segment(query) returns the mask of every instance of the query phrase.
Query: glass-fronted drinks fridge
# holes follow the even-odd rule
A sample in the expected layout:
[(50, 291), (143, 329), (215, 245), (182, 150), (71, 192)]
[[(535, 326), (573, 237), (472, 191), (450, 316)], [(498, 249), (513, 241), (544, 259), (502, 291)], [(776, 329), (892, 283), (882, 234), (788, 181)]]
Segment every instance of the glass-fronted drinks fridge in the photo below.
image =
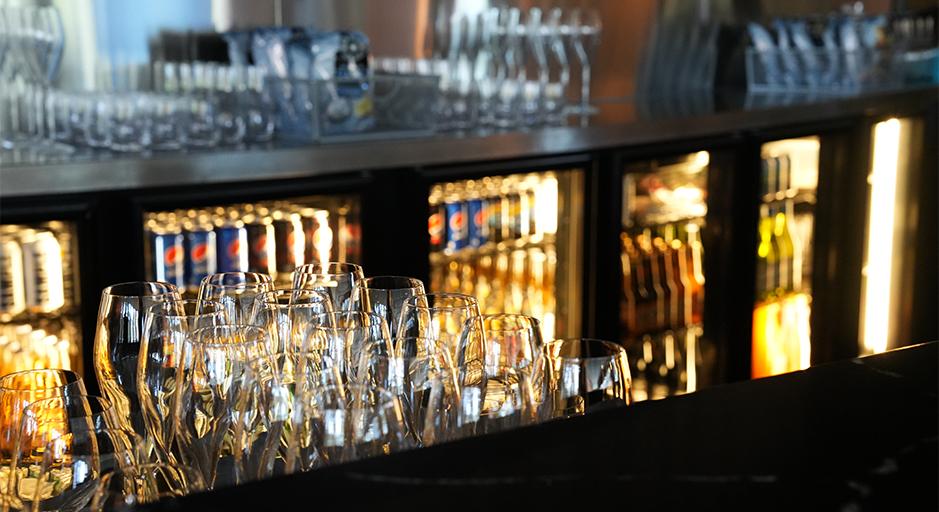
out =
[(535, 317), (541, 321), (543, 337), (547, 340), (578, 335), (580, 328), (580, 284), (583, 176), (581, 170), (549, 170), (436, 183), (432, 185), (429, 198), (430, 274), (429, 289), (436, 292), (456, 292), (477, 296), (482, 313), (520, 313)]
[(705, 291), (704, 250), (701, 233), (706, 227), (709, 152), (702, 152), (627, 165), (623, 180), (623, 208), (620, 253), (622, 277), (622, 291), (620, 299), (620, 337), (631, 357), (634, 396), (637, 400), (660, 398), (671, 394), (694, 391), (698, 384), (698, 370), (705, 355), (702, 350)]
[(294, 268), (307, 263), (335, 261), (346, 262), (360, 262), (359, 203), (349, 196), (307, 196), (303, 197), (256, 202), (202, 205), (186, 209), (151, 211), (144, 213), (145, 259), (148, 279), (169, 282), (190, 294), (196, 294), (203, 277), (216, 272), (250, 271), (270, 274), (280, 284), (289, 282)]
[(0, 374), (30, 369), (51, 368), (81, 370), (81, 325), (79, 309), (78, 254), (75, 224), (63, 221), (40, 222), (42, 223), (0, 225)]

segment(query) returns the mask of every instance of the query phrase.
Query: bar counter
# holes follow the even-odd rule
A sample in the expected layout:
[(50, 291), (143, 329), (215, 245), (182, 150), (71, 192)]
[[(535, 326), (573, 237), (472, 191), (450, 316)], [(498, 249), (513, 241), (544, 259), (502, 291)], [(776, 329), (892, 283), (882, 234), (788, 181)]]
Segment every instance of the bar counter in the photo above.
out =
[(158, 503), (149, 510), (303, 510), (336, 506), (358, 510), (375, 506), (390, 510), (513, 507), (583, 510), (585, 505), (637, 510), (784, 509), (811, 510), (937, 510), (937, 366), (939, 341), (872, 356), (841, 361), (775, 377), (715, 387), (687, 395), (610, 410), (594, 411), (585, 416), (281, 478)]
[(143, 155), (103, 153), (82, 153), (58, 162), (38, 163), (0, 163), (3, 172), (0, 196), (6, 198), (172, 187), (281, 180), (358, 173), (397, 168), (419, 168), (583, 153), (618, 148), (633, 148), (709, 138), (732, 138), (751, 131), (772, 130), (794, 125), (814, 124), (818, 126), (863, 116), (893, 115), (906, 110), (916, 110), (938, 101), (939, 89), (932, 86), (885, 92), (869, 92), (846, 96), (791, 94), (774, 95), (727, 92), (712, 96), (612, 101), (599, 104), (599, 114), (585, 119), (570, 117), (568, 125), (501, 132), (442, 133), (434, 137), (403, 140), (380, 140), (312, 145), (278, 142), (261, 148), (221, 148), (214, 150)]

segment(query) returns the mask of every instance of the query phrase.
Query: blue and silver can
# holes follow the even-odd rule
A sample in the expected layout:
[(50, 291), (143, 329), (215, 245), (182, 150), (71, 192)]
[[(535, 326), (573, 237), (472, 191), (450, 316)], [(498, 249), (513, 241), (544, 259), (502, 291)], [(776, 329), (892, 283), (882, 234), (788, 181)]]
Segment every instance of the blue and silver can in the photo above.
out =
[(216, 225), (215, 231), (216, 237), (218, 272), (248, 272), (248, 249), (247, 232), (241, 220), (228, 220), (223, 223)]
[(150, 233), (150, 256), (152, 268), (152, 274), (155, 280), (172, 284), (181, 289), (185, 287), (184, 256), (183, 235), (178, 225), (172, 224), (153, 224), (147, 227)]
[(203, 279), (207, 276), (215, 273), (217, 268), (216, 247), (216, 235), (210, 224), (195, 222), (189, 222), (184, 225), (185, 268), (185, 282), (187, 290), (197, 292)]

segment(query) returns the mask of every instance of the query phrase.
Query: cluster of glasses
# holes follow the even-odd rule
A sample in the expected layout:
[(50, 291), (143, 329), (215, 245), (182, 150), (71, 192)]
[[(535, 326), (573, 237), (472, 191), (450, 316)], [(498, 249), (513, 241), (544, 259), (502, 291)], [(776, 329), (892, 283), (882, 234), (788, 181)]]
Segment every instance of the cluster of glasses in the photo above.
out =
[[(747, 77), (749, 87), (754, 90), (774, 91), (779, 90), (823, 90), (846, 91), (900, 85), (904, 82), (915, 82), (917, 77), (909, 75), (917, 73), (919, 64), (934, 65), (936, 61), (934, 17), (896, 18), (891, 21), (885, 15), (871, 16), (858, 12), (847, 12), (818, 19), (776, 19), (768, 26), (750, 22), (747, 27), (751, 45), (747, 50)], [(935, 73), (933, 69), (925, 72), (928, 82)]]
[[(50, 133), (56, 141), (76, 146), (106, 149), (122, 152), (136, 152), (152, 150), (177, 150), (185, 148), (211, 148), (224, 145), (235, 146), (246, 143), (262, 143), (272, 140), (274, 128), (273, 104), (264, 87), (264, 73), (259, 68), (247, 66), (227, 66), (214, 63), (168, 63), (158, 62), (153, 65), (152, 79), (114, 80), (100, 92), (79, 92), (51, 91), (48, 103)], [(128, 74), (120, 71), (116, 76)]]
[[(480, 126), (510, 128), (563, 122), (568, 113), (590, 113), (591, 62), (600, 39), (601, 21), (596, 10), (575, 8), (566, 12), (559, 7), (546, 10), (536, 7), (523, 11), (514, 7), (493, 7), (474, 15), (450, 11), (443, 4), (432, 22), (432, 58), (428, 60), (395, 59), (376, 59), (376, 69), (392, 73), (430, 74), (439, 76), (440, 101), (437, 116), (438, 129), (464, 130)], [(574, 72), (579, 74), (580, 92), (574, 101), (569, 101), (568, 94)]]
[(54, 143), (49, 134), (47, 119), (47, 103), (52, 83), (58, 72), (64, 46), (64, 30), (58, 11), (53, 7), (13, 6), (0, 5), (0, 149), (21, 149), (44, 154), (56, 154), (67, 153), (70, 148)]
[(624, 349), (610, 342), (583, 339), (542, 341), (538, 319), (519, 315), (480, 315), (476, 298), (458, 294), (426, 294), (420, 280), (402, 277), (365, 277), (360, 266), (329, 262), (298, 267), (288, 288), (278, 289), (266, 274), (224, 273), (205, 277), (197, 299), (182, 299), (176, 287), (159, 281), (117, 284), (103, 290), (94, 349), (95, 371), (103, 397), (89, 396), (78, 376), (65, 370), (38, 370), (11, 374), (0, 379), (2, 481), (3, 503), (18, 509), (114, 510), (124, 506), (367, 458), (631, 403), (631, 381)]

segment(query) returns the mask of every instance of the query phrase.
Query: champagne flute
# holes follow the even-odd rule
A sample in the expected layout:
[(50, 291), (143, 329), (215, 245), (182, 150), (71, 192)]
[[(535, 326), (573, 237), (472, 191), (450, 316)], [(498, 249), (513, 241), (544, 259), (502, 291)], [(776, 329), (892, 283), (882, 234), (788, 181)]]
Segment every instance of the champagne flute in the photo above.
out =
[(151, 306), (164, 301), (181, 299), (178, 290), (174, 285), (160, 282), (129, 282), (110, 286), (103, 290), (99, 309), (94, 348), (95, 371), (102, 393), (114, 406), (125, 428), (129, 428), (142, 435), (147, 434), (138, 396), (137, 375), (138, 360), (146, 313)]
[(369, 311), (368, 304), (362, 304), (362, 298), (355, 293), (357, 284), (365, 279), (363, 270), (361, 266), (350, 263), (327, 262), (302, 265), (293, 272), (293, 289), (310, 289), (319, 291), (329, 295), (332, 304), (336, 311)]
[(220, 302), (186, 299), (161, 302), (150, 307), (145, 320), (138, 361), (138, 394), (147, 432), (154, 443), (159, 460), (169, 463), (176, 463), (177, 459), (173, 454), (175, 433), (174, 412), (182, 344), (192, 333), (201, 328), (226, 324), (226, 312)]

